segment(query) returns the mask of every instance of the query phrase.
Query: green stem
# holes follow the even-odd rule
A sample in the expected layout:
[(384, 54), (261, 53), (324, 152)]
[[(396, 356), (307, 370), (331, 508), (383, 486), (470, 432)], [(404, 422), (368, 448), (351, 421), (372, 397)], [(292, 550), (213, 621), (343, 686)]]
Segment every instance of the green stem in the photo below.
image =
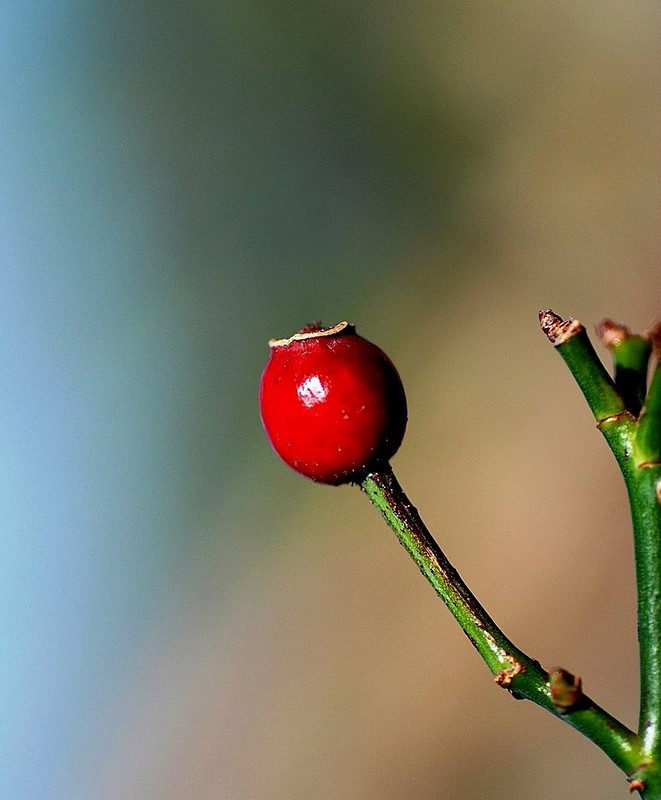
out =
[(661, 466), (628, 469), (625, 474), (631, 509), (635, 548), (638, 594), (638, 630), (640, 650), (640, 688), (641, 694), (639, 734), (641, 738), (644, 756), (661, 766), (661, 527), (661, 501), (658, 494), (661, 483)]
[(650, 387), (639, 418), (639, 423), (635, 445), (637, 458), (642, 462), (650, 464), (661, 463), (661, 364), (657, 354), (657, 363), (650, 383)]
[(627, 327), (608, 319), (604, 319), (597, 327), (597, 331), (603, 343), (608, 347), (612, 354), (615, 373), (614, 380), (616, 389), (622, 398), (627, 409), (634, 417), (638, 416), (645, 398), (648, 364), (652, 348), (652, 344), (649, 337), (631, 334)]
[[(612, 351), (619, 380), (613, 383), (596, 355), (581, 324), (572, 320), (564, 322), (551, 311), (539, 314), (542, 327), (576, 379), (621, 469), (627, 488), (631, 511), (634, 540), (638, 600), (637, 610), (640, 659), (640, 714), (637, 740), (640, 762), (630, 773), (631, 786), (647, 800), (661, 800), (661, 370), (659, 363), (661, 329), (658, 325), (645, 337), (631, 336), (627, 329), (610, 322), (602, 323), (600, 332)], [(651, 343), (658, 362), (647, 395), (641, 407)]]
[(551, 675), (536, 661), (517, 648), (502, 632), (480, 604), (432, 537), (416, 509), (406, 496), (391, 470), (387, 468), (368, 475), (362, 482), (361, 487), (395, 533), (416, 564), (453, 615), (495, 676), (497, 683), (511, 692), (513, 696), (530, 700), (571, 725), (600, 747), (625, 773), (630, 774), (640, 765), (640, 750), (636, 735), (597, 705), (572, 683), (565, 680), (566, 672), (556, 670)]
[(539, 313), (540, 322), (542, 329), (565, 362), (584, 395), (596, 419), (602, 420), (625, 412), (625, 404), (617, 390), (613, 381), (600, 360), (590, 341), (585, 328), (576, 320), (571, 319), (564, 321), (551, 310)]

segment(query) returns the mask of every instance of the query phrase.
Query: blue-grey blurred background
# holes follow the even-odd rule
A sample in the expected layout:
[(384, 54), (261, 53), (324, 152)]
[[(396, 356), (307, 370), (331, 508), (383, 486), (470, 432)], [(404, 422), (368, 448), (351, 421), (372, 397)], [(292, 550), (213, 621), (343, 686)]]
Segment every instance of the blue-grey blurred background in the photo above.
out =
[(393, 466), (457, 567), (514, 640), (548, 667), (561, 665), (582, 675), (588, 692), (631, 725), (636, 725), (637, 671), (632, 557), (625, 497), (614, 465), (562, 363), (537, 328), (537, 310), (548, 307), (591, 326), (607, 315), (642, 330), (660, 313), (659, 162), (659, 5), (651, 0), (616, 2), (342, 2), (80, 2), (21, 0), (0, 9), (0, 359), (0, 503), (0, 796), (5, 800), (400, 800), (627, 797), (627, 782), (599, 751), (560, 722), (498, 690), (476, 654), (358, 489), (314, 486), (280, 464), (262, 434), (255, 397), (269, 337), (288, 335), (310, 320), (350, 320), (391, 355), (408, 387), (410, 430)]

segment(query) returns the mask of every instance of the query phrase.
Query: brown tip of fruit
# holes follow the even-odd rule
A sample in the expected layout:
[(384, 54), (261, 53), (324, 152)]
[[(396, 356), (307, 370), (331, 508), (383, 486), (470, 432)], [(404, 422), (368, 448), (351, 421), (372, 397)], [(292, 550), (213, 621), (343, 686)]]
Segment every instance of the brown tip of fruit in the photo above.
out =
[(296, 341), (303, 341), (309, 339), (338, 335), (342, 333), (351, 333), (355, 332), (355, 326), (347, 321), (343, 321), (333, 326), (327, 327), (323, 327), (320, 322), (310, 323), (293, 335), (287, 338), (277, 339), (270, 339), (268, 343), (270, 348), (286, 346)]

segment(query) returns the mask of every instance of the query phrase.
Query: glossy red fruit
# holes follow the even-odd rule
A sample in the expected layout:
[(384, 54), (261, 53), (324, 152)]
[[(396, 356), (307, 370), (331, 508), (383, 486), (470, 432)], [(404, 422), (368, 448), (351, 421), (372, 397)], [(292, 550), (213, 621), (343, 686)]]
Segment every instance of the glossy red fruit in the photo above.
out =
[(287, 464), (300, 473), (316, 481), (335, 485), (360, 480), (362, 476), (386, 464), (398, 449), (404, 435), (407, 419), (407, 404), (401, 380), (390, 359), (375, 345), (356, 334), (354, 326), (345, 321), (331, 327), (309, 326), (290, 338), (270, 341), (270, 356), (261, 378), (260, 391), (260, 411), (266, 433), (274, 449)]

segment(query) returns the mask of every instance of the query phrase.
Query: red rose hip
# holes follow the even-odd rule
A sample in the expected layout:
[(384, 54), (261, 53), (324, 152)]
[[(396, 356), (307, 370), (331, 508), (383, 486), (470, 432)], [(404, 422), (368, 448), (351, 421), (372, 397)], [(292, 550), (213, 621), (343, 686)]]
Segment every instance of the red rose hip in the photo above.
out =
[(397, 371), (388, 357), (375, 345), (355, 333), (355, 327), (345, 321), (331, 327), (308, 326), (290, 338), (270, 341), (270, 355), (260, 382), (260, 412), (265, 431), (275, 451), (291, 468), (316, 481), (336, 485), (359, 480), (366, 474), (386, 464), (399, 448), (406, 428), (407, 408), (405, 393)]

